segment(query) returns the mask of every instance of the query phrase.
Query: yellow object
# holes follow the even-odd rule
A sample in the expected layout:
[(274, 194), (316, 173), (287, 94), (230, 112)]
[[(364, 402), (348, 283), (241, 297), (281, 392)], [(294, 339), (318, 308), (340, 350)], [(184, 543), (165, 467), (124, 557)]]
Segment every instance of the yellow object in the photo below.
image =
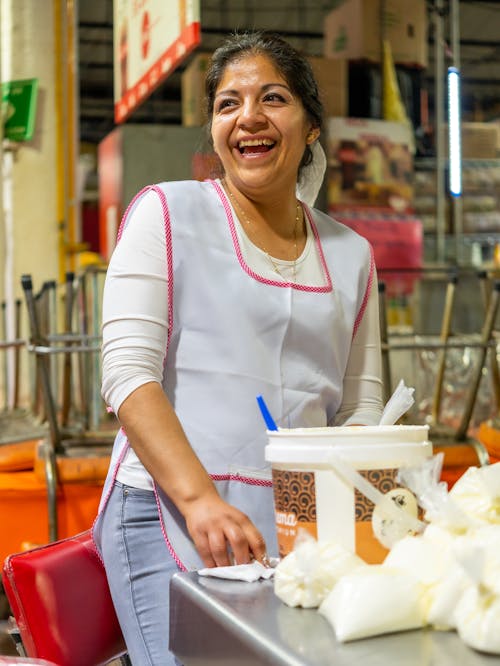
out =
[(78, 269), (83, 270), (89, 266), (94, 266), (105, 267), (106, 264), (101, 256), (97, 253), (89, 251), (78, 252), (77, 256), (78, 264), (77, 263)]
[[(382, 69), (383, 85), (382, 115), (384, 120), (399, 122), (407, 126), (410, 130), (410, 136), (413, 137), (413, 128), (409, 119), (402, 101), (399, 88), (390, 44), (388, 40), (383, 40), (383, 67)], [(414, 152), (414, 142), (412, 141), (411, 151)]]
[(400, 328), (402, 327), (411, 329), (413, 323), (412, 310), (405, 294), (400, 294), (389, 299), (387, 310), (387, 323), (390, 328)]
[(75, 270), (75, 258), (70, 247), (76, 243), (78, 220), (78, 206), (76, 186), (77, 118), (76, 97), (77, 71), (76, 35), (75, 31), (76, 21), (76, 11), (75, 0), (55, 0), (53, 9), (54, 21), (55, 56), (55, 105), (57, 136), (56, 134), (57, 184), (57, 213), (59, 264), (59, 282), (64, 285), (66, 270)]

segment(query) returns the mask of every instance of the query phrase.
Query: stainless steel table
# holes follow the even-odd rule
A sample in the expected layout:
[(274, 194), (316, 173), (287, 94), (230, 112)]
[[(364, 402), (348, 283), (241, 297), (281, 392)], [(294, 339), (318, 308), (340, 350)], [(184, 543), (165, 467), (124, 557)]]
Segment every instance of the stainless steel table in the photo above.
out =
[(437, 632), (426, 629), (381, 636), (343, 644), (336, 641), (333, 630), (325, 619), (313, 609), (293, 609), (282, 603), (274, 594), (272, 580), (249, 583), (202, 577), (193, 572), (174, 575), (171, 584), (170, 647), (180, 661), (187, 666), (257, 665), (310, 666), (487, 666), (500, 665), (500, 657), (481, 654), (467, 648), (455, 632)]

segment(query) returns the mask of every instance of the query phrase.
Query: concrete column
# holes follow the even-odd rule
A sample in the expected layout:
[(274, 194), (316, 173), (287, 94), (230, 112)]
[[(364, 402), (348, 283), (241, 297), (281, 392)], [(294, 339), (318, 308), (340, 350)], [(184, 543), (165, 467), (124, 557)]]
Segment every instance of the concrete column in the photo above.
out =
[[(36, 290), (44, 280), (58, 279), (58, 232), (57, 205), (58, 178), (57, 169), (57, 121), (55, 90), (56, 58), (54, 32), (54, 0), (0, 0), (1, 81), (34, 78), (39, 79), (39, 87), (35, 129), (32, 140), (19, 144), (13, 150), (4, 143), (2, 159), (2, 196), (0, 222), (0, 297), (7, 301), (9, 337), (14, 338), (13, 315), (15, 298), (23, 298), (19, 277), (25, 272), (33, 275)], [(28, 383), (21, 378), (21, 405), (29, 390)], [(23, 333), (27, 335), (27, 324), (23, 322)]]

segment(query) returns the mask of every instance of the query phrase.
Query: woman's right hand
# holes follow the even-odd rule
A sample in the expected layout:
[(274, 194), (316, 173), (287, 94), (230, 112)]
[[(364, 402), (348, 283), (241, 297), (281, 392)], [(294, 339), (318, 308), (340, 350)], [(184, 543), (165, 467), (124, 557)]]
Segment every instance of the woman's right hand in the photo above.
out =
[(262, 561), (266, 554), (266, 545), (263, 537), (248, 517), (241, 511), (226, 502), (219, 496), (214, 487), (213, 491), (197, 499), (193, 499), (186, 505), (182, 509), (189, 533), (194, 542), (196, 548), (206, 567), (224, 566), (247, 563), (253, 559)]

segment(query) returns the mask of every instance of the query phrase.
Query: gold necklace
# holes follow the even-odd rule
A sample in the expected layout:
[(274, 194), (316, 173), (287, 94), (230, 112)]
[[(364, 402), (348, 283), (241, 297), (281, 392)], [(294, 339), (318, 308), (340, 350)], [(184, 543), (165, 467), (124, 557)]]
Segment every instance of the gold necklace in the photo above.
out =
[[(296, 263), (298, 259), (297, 236), (297, 232), (300, 216), (301, 207), (299, 202), (297, 200), (296, 207), (296, 213), (293, 230), (294, 252), (295, 256), (293, 260), (292, 269), (293, 282), (296, 283)], [(246, 224), (250, 227), (254, 227), (254, 225), (232, 193), (225, 180), (222, 180), (222, 183), (231, 200), (234, 204)], [(261, 248), (266, 255), (274, 271), (285, 280), (286, 279), (273, 257), (269, 253), (264, 246), (260, 244)]]

